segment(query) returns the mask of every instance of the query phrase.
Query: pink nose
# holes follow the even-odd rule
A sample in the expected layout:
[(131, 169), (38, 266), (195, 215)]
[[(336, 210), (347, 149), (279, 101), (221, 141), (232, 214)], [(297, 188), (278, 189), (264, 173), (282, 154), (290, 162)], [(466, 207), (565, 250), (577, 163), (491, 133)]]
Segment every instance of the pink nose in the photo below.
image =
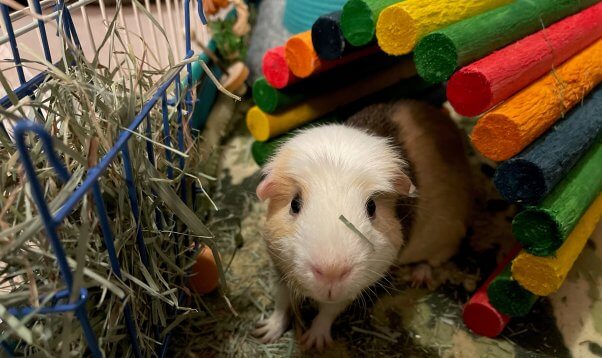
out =
[(343, 280), (344, 278), (348, 276), (353, 267), (349, 266), (334, 265), (324, 266), (312, 265), (312, 271), (317, 280), (329, 282), (335, 282)]

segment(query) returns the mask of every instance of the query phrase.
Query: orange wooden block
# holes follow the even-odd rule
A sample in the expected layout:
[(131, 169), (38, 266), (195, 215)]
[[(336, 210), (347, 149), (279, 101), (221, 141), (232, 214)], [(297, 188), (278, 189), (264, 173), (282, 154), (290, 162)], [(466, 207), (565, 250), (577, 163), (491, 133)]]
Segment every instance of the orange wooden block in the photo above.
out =
[(292, 37), (286, 42), (285, 51), (286, 60), (290, 70), (297, 76), (303, 78), (308, 77), (319, 69), (322, 64), (317, 54), (314, 50), (311, 35), (311, 30), (298, 34)]
[(294, 75), (301, 78), (305, 78), (320, 72), (326, 71), (335, 67), (355, 60), (359, 58), (373, 54), (379, 51), (378, 46), (370, 46), (364, 49), (355, 51), (336, 60), (329, 61), (320, 59), (314, 49), (311, 36), (311, 30), (292, 36), (285, 44), (285, 56), (289, 68)]
[(576, 105), (597, 85), (602, 81), (602, 39), (599, 39), (587, 48), (571, 58), (557, 68), (524, 89), (496, 108), (484, 115), (477, 123), (472, 132), (471, 138), (474, 145), (485, 157), (495, 161), (501, 161), (509, 159), (520, 152), (552, 126), (558, 120), (572, 107)]

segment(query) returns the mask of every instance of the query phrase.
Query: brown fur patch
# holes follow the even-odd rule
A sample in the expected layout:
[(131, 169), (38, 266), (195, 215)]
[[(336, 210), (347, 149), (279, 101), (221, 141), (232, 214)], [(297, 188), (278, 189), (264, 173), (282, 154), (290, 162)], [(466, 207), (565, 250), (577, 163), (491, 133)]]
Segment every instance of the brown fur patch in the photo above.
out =
[(402, 226), (396, 214), (396, 198), (392, 196), (388, 195), (386, 196), (379, 196), (375, 198), (377, 209), (373, 224), (374, 228), (385, 236), (398, 251), (403, 243)]
[[(392, 119), (395, 107), (393, 103), (379, 103), (367, 107), (351, 116), (344, 124), (354, 128), (362, 129), (370, 134), (390, 139), (400, 154), (403, 159), (408, 160), (407, 152), (404, 144), (402, 140), (403, 136), (399, 134), (403, 129)], [(408, 161), (408, 167), (404, 170), (412, 182), (415, 182), (412, 164)]]

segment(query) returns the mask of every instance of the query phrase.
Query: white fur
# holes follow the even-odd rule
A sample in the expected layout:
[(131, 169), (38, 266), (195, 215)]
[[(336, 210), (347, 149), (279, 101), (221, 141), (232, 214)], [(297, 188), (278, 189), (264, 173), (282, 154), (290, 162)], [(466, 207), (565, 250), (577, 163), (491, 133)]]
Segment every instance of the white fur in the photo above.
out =
[[(267, 175), (277, 166), (279, 174), (294, 179), (302, 193), (302, 210), (291, 223), (294, 227), (295, 236), (279, 241), (278, 251), (291, 260), (292, 271), (284, 274), (294, 276), (294, 281), (302, 286), (302, 293), (321, 302), (340, 302), (353, 300), (365, 289), (380, 279), (393, 262), (398, 251), (383, 234), (375, 229), (366, 213), (366, 202), (372, 196), (379, 193), (393, 193), (395, 189), (393, 183), (405, 164), (393, 146), (384, 138), (370, 135), (358, 129), (340, 125), (328, 125), (309, 129), (300, 133), (282, 146), (266, 167)], [(351, 267), (352, 271), (345, 279), (333, 284), (324, 283), (317, 280), (312, 271), (312, 266), (325, 267)], [(370, 242), (366, 241), (349, 229), (339, 218), (343, 214)], [(288, 159), (279, 162), (281, 156)], [(284, 153), (295, 153), (286, 157)]]
[(388, 140), (381, 137), (370, 135), (361, 130), (342, 125), (333, 124), (316, 127), (301, 131), (290, 140), (281, 146), (265, 167), (264, 172), (270, 172), (273, 164), (279, 153), (286, 151), (292, 151), (295, 155), (289, 163), (289, 174), (297, 177), (299, 181), (303, 181), (319, 185), (326, 185), (328, 190), (335, 190), (343, 185), (339, 180), (345, 178), (345, 183), (360, 187), (364, 191), (369, 190), (387, 192), (393, 192), (392, 180), (406, 164)]

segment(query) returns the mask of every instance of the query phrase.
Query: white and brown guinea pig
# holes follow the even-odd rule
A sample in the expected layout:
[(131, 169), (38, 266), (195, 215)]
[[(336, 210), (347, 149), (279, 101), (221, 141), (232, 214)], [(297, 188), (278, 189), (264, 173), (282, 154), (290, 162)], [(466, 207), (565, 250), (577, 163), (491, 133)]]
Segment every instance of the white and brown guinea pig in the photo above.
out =
[[(466, 230), (471, 210), (470, 171), (460, 131), (451, 120), (440, 111), (426, 104), (409, 100), (397, 102), (370, 106), (351, 117), (345, 124), (326, 125), (304, 130), (281, 146), (264, 168), (265, 176), (257, 188), (258, 197), (269, 202), (264, 234), (268, 250), (280, 277), (275, 310), (271, 317), (259, 323), (255, 333), (265, 342), (274, 342), (286, 329), (291, 319), (291, 306), (298, 297), (309, 297), (318, 302), (319, 311), (310, 328), (301, 339), (306, 348), (316, 347), (320, 350), (332, 341), (330, 331), (332, 322), (350, 303), (381, 278), (393, 264), (421, 263), (416, 280), (429, 280), (429, 265), (437, 266), (450, 258), (457, 250)], [(354, 231), (340, 219), (342, 214), (362, 235)]]

